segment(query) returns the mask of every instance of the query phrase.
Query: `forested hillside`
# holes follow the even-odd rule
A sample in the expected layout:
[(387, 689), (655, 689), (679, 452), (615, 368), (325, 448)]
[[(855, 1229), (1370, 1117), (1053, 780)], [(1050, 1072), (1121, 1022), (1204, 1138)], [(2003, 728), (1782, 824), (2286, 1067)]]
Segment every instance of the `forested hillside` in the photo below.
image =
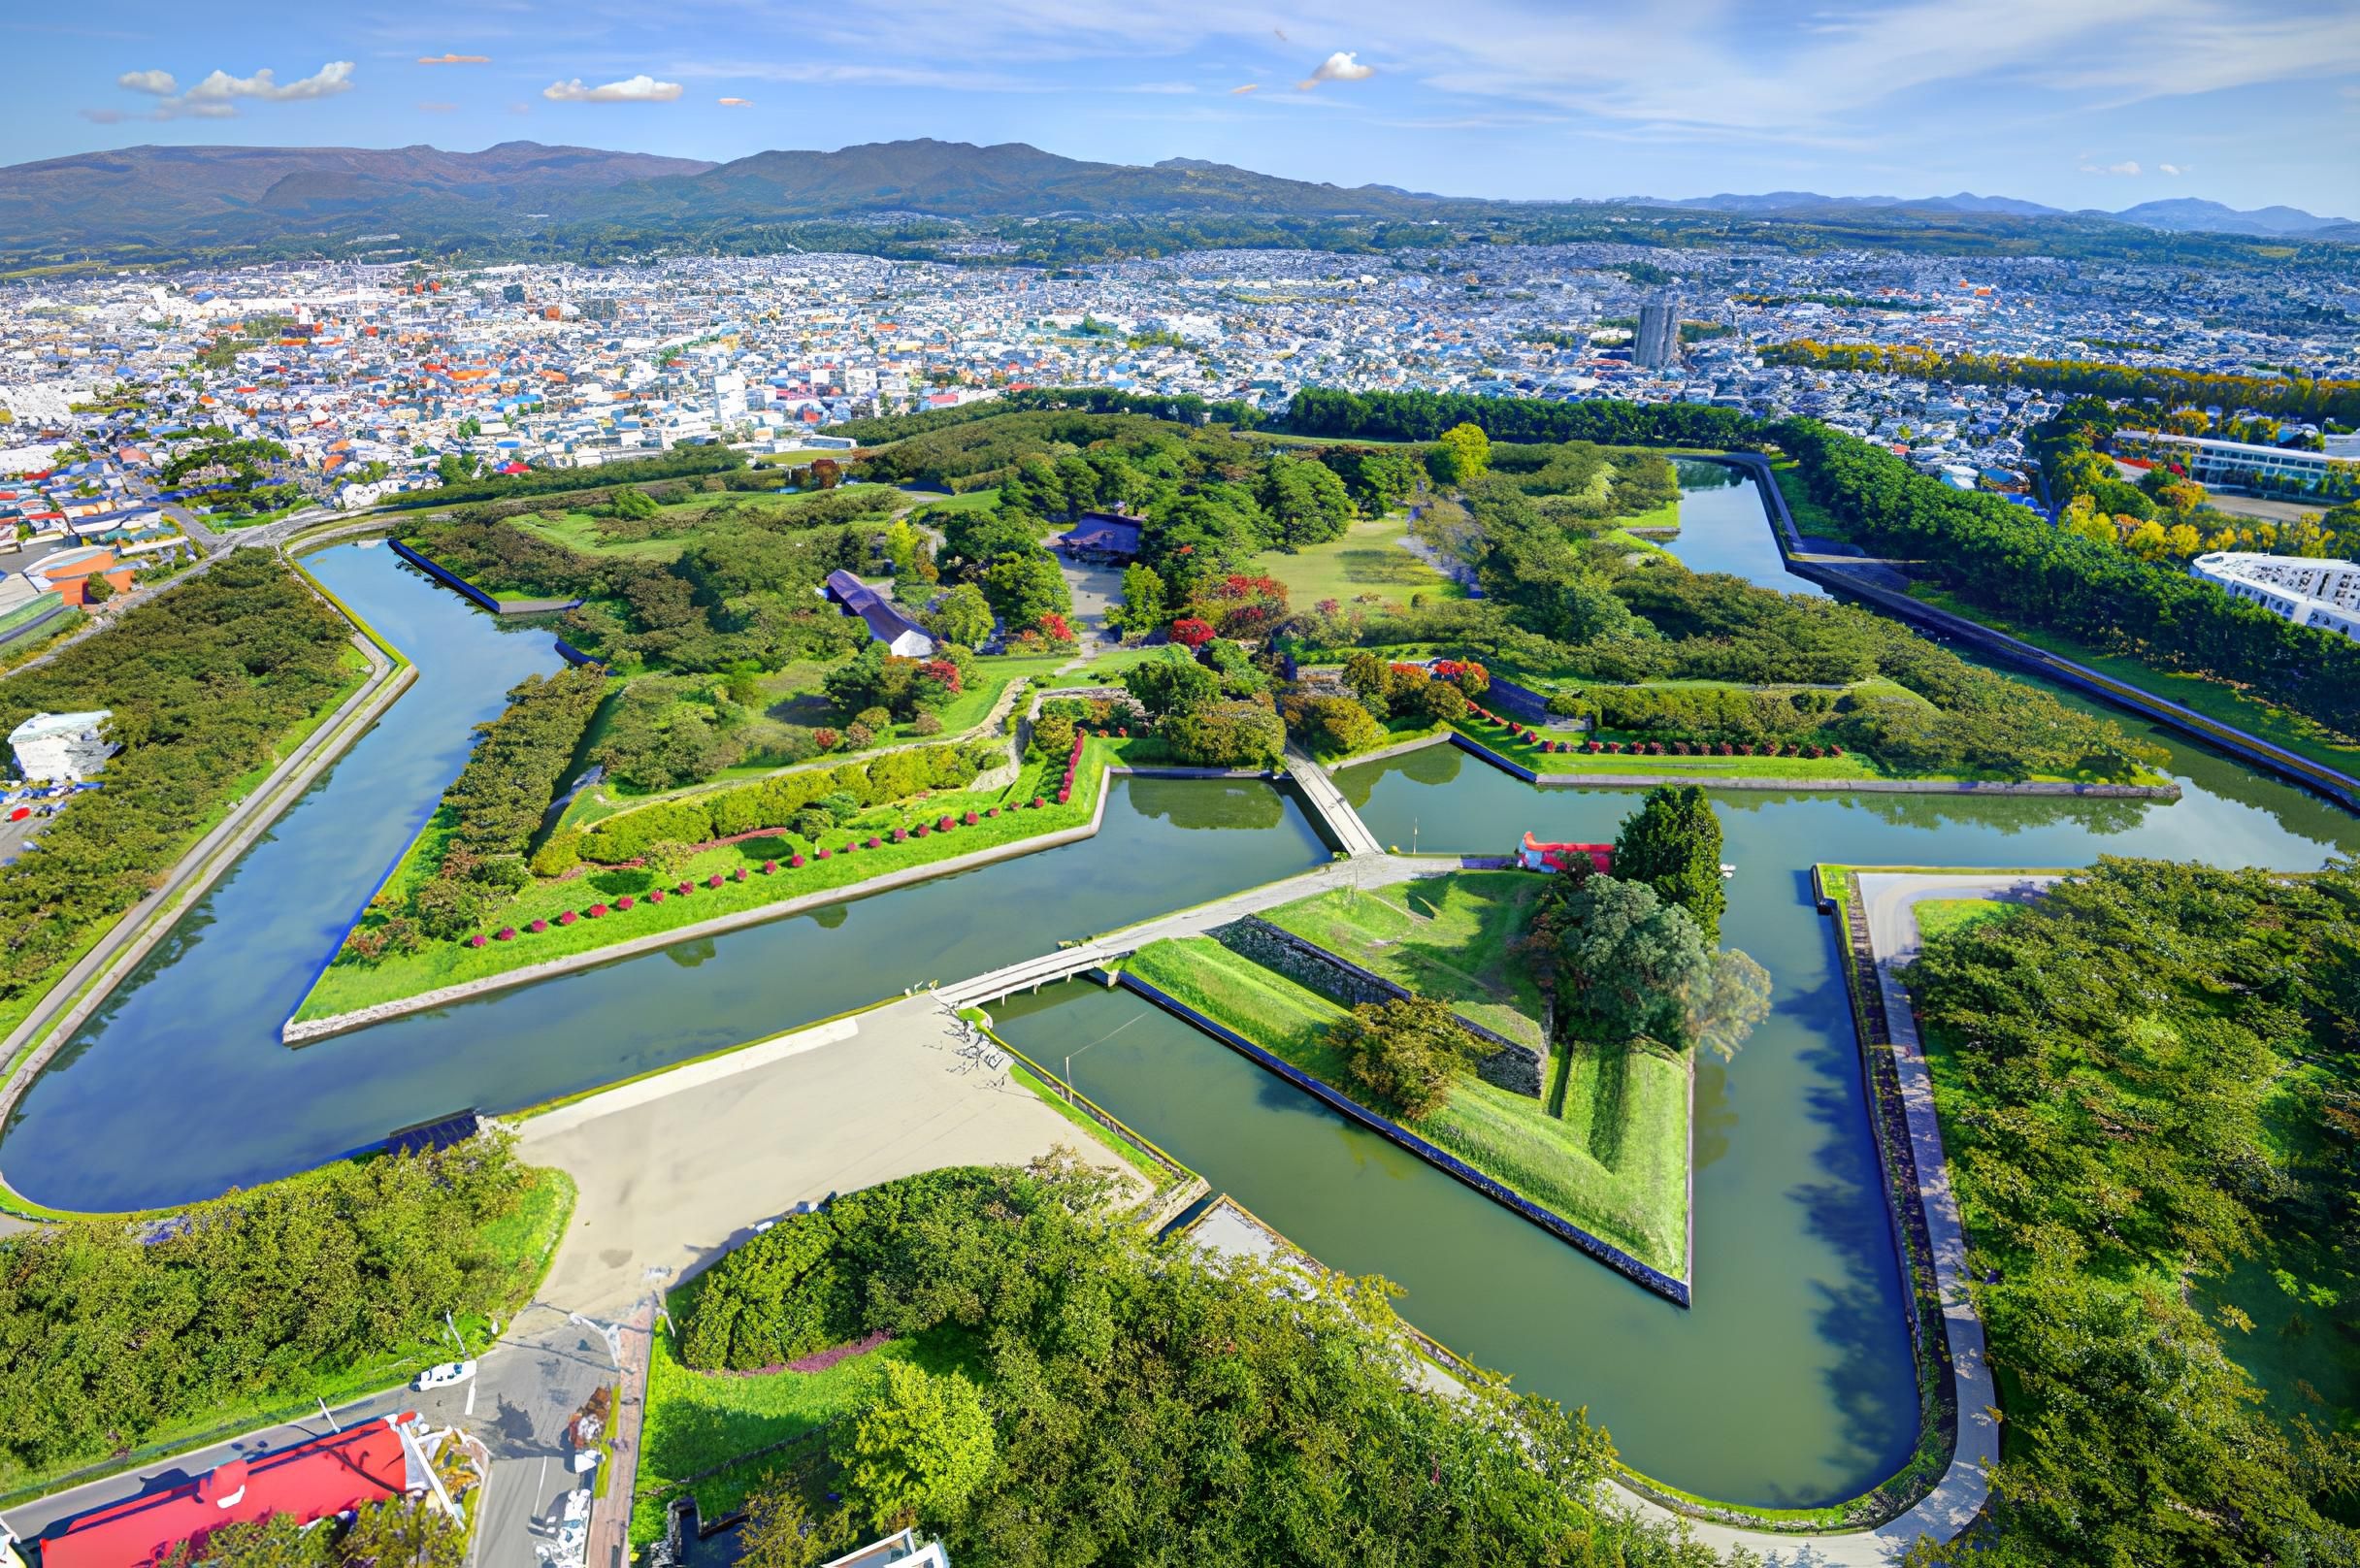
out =
[(64, 649), (48, 664), (0, 679), (0, 735), (38, 711), (112, 710), (105, 735), (123, 748), (105, 768), (103, 788), (75, 796), (29, 851), (0, 869), (0, 1021), (13, 1022), (100, 931), (158, 885), (183, 852), (278, 754), (293, 730), (330, 708), (361, 673), (348, 624), (308, 589), (284, 562), (262, 550), (241, 550), (123, 613), (118, 623)]
[[(2352, 1506), (2360, 1486), (2360, 879), (2344, 865), (2312, 878), (2111, 859), (2018, 911), (1930, 938), (1909, 978), (1933, 1052), (1938, 1098), (2008, 1426), (1986, 1537), (1973, 1531), (1929, 1561), (2018, 1568), (2072, 1564), (2347, 1563), (2360, 1552)], [(2251, 1315), (2229, 1287), (2238, 1269), (2264, 1281)], [(2247, 1366), (2270, 1368), (2268, 1404)]]

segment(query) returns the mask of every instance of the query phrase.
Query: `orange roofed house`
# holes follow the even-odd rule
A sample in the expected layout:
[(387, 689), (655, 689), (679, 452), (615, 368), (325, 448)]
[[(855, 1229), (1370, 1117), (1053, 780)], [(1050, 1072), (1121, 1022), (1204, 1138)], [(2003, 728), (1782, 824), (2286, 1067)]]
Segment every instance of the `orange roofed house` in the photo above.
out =
[(24, 574), (37, 591), (58, 591), (66, 604), (78, 605), (87, 603), (87, 584), (92, 577), (101, 577), (116, 592), (128, 591), (132, 587), (134, 568), (118, 560), (114, 550), (105, 546), (92, 546), (53, 553), (26, 569)]

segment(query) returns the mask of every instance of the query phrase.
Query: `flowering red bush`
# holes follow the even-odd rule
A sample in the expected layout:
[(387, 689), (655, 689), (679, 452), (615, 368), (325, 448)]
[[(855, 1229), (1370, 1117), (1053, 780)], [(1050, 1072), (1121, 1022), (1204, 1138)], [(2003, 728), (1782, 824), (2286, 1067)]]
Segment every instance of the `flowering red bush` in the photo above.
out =
[(970, 827), (978, 825), (980, 820), (977, 812), (971, 808), (965, 813), (961, 819), (962, 825)]
[(741, 866), (733, 872), (733, 879), (741, 883), (747, 880), (748, 874), (747, 868)]
[(705, 880), (705, 887), (718, 889), (722, 885), (723, 877), (718, 873), (711, 873)]
[(1070, 798), (1070, 790), (1061, 789), (1056, 798), (1057, 803), (1062, 804), (1069, 803)]
[(618, 911), (627, 911), (635, 907), (635, 900), (632, 896), (625, 895), (615, 899), (614, 908)]
[(479, 931), (471, 935), (467, 940), (467, 944), (472, 948), (481, 948), (486, 945), (486, 936)]
[(819, 751), (825, 752), (835, 750), (841, 739), (837, 732), (831, 728), (824, 727), (813, 730), (812, 740)]
[[(945, 813), (935, 825), (938, 832), (950, 832), (956, 825), (955, 818)], [(969, 821), (973, 815), (969, 812)]]
[(791, 867), (800, 868), (805, 864), (804, 857), (799, 853), (790, 856), (788, 864)]
[(528, 924), (527, 931), (533, 933), (544, 933), (548, 928), (548, 922), (544, 919), (538, 918)]
[(1029, 802), (1031, 808), (1038, 809), (1044, 806), (1045, 802), (1042, 797), (1035, 795)]
[(562, 927), (575, 924), (578, 918), (574, 911), (568, 910), (561, 913), (557, 918), (557, 924)]
[(929, 660), (920, 664), (918, 672), (940, 683), (950, 693), (954, 695), (961, 693), (961, 677), (957, 665), (949, 660)]
[(1118, 727), (1116, 734), (1118, 737), (1129, 738), (1129, 731), (1128, 727)]
[(1170, 639), (1191, 650), (1196, 649), (1215, 636), (1214, 628), (1206, 621), (1194, 617), (1184, 617), (1173, 622), (1169, 630)]
[(1060, 612), (1046, 612), (1037, 620), (1033, 629), (1048, 641), (1062, 644), (1074, 642), (1076, 638), (1068, 623)]
[(494, 934), (496, 940), (508, 941), (515, 939), (517, 932), (513, 927), (504, 927)]
[(930, 830), (929, 825), (921, 823), (915, 826), (912, 832), (915, 836), (921, 838), (928, 836)]
[(1000, 814), (1000, 807), (995, 804), (984, 813), (987, 817), (996, 819)]
[(692, 880), (684, 880), (677, 885), (675, 892), (682, 896), (688, 896), (693, 893), (695, 885)]
[(608, 906), (602, 902), (595, 902), (584, 911), (585, 917), (593, 919), (601, 918), (608, 912)]
[(667, 896), (664, 889), (653, 889), (646, 896), (648, 902), (661, 905)]
[(1802, 754), (1806, 759), (1817, 760), (1820, 758), (1822, 754), (1821, 748), (1816, 744), (1810, 744), (1803, 748)]
[(871, 850), (879, 848), (881, 843), (878, 837), (871, 835), (863, 841), (865, 848)]
[(1839, 745), (1828, 745), (1827, 750), (1827, 755), (1832, 758), (1839, 758), (1845, 755), (1843, 748)]
[(891, 831), (891, 840), (897, 844), (906, 841), (907, 835), (906, 830), (898, 826)]
[(761, 869), (765, 875), (772, 874), (779, 868), (776, 860), (766, 860)]
[(1665, 749), (1663, 742), (1657, 741), (1649, 743), (1649, 754), (1656, 756), (1664, 755)]
[(814, 854), (817, 859), (825, 860), (831, 857), (831, 851), (824, 846), (815, 846)]
[(1593, 738), (1585, 742), (1583, 748), (1587, 753), (1593, 754), (1599, 753), (1603, 748), (1601, 742)]

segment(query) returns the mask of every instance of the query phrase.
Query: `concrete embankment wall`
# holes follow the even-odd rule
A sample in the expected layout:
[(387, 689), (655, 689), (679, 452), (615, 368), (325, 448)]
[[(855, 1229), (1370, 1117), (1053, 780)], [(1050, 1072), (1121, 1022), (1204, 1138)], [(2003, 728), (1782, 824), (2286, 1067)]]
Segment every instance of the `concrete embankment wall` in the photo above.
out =
[(495, 614), (515, 615), (557, 612), (576, 607), (584, 602), (579, 599), (545, 599), (523, 601), (501, 601), (397, 539), (389, 540), (392, 550), (403, 559)]

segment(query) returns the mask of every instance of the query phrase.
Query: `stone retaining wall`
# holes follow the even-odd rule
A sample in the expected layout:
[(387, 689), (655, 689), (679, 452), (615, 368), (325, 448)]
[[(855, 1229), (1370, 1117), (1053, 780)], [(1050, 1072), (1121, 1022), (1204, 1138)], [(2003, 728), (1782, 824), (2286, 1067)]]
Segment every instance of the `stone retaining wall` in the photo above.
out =
[[(1346, 1006), (1410, 998), (1413, 993), (1390, 979), (1252, 914), (1211, 931), (1217, 941), (1258, 964)], [(1453, 1018), (1487, 1053), (1477, 1059), (1476, 1073), (1487, 1083), (1536, 1099), (1544, 1094), (1546, 1058), (1540, 1049), (1511, 1039), (1454, 1012)]]

